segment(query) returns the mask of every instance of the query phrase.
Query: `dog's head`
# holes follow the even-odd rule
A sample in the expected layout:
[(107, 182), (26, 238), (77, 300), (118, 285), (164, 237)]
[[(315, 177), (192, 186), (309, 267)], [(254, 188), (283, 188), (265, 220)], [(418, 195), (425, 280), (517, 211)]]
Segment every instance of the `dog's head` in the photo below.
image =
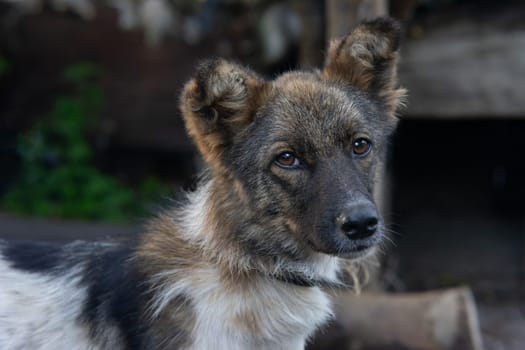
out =
[(382, 220), (372, 197), (377, 164), (383, 161), (387, 139), (396, 126), (395, 112), (405, 92), (397, 86), (396, 69), (400, 30), (397, 23), (388, 19), (379, 19), (374, 21), (363, 23), (347, 36), (330, 44), (324, 66), (320, 71), (308, 72), (296, 71), (284, 74), (273, 81), (267, 81), (248, 69), (221, 59), (209, 60), (201, 64), (194, 78), (186, 86), (182, 95), (182, 109), (187, 129), (215, 176), (228, 178), (239, 184), (249, 210), (243, 210), (257, 216), (252, 229), (260, 232), (247, 240), (262, 250), (278, 252), (284, 246), (293, 251), (314, 251), (349, 258), (361, 256), (378, 242), (382, 234)]

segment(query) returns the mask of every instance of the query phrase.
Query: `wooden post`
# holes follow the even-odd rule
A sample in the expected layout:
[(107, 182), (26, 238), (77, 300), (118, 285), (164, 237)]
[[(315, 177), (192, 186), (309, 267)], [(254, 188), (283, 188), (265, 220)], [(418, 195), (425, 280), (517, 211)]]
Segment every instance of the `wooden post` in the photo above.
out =
[(323, 54), (325, 46), (324, 37), (325, 20), (322, 15), (322, 2), (314, 0), (292, 0), (292, 5), (299, 15), (301, 22), (301, 33), (299, 49), (299, 65), (304, 68), (321, 66), (323, 59)]
[(330, 39), (341, 37), (347, 34), (361, 21), (387, 15), (388, 13), (388, 4), (387, 0), (326, 0), (326, 35), (327, 43)]
[[(332, 39), (342, 37), (347, 34), (361, 22), (365, 20), (388, 15), (388, 0), (325, 0), (326, 24), (326, 44)], [(374, 198), (387, 224), (391, 211), (389, 177), (385, 162), (378, 165), (377, 174)], [(370, 277), (367, 290), (381, 290), (381, 285), (379, 275), (379, 269), (371, 267), (369, 271)]]
[(360, 22), (364, 20), (387, 15), (388, 11), (388, 4), (387, 0), (325, 0), (325, 19), (322, 18), (322, 2), (314, 0), (295, 0), (291, 2), (301, 18), (301, 32), (299, 60), (301, 66), (306, 67), (319, 67), (323, 60), (323, 53), (326, 46), (330, 39), (334, 38), (341, 37), (348, 33)]
[[(342, 37), (349, 33), (355, 27), (364, 20), (371, 19), (382, 16), (388, 15), (388, 0), (325, 0), (326, 22), (326, 40), (327, 44), (331, 39)], [(378, 174), (376, 181), (376, 193), (374, 193), (375, 200), (384, 216), (388, 217), (390, 210), (390, 194), (388, 176), (385, 164), (383, 163), (379, 165)]]

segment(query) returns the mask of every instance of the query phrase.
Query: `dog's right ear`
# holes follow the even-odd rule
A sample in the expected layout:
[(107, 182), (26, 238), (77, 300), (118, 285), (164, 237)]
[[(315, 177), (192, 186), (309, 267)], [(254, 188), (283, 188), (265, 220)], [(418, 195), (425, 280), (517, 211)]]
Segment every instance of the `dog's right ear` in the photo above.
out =
[(377, 98), (384, 106), (387, 112), (393, 115), (399, 105), (403, 104), (406, 91), (398, 86), (397, 73), (398, 52), (401, 34), (401, 24), (391, 18), (379, 18), (361, 24), (345, 37), (339, 40), (333, 40), (330, 44), (326, 57), (326, 61), (322, 71), (323, 76), (327, 79), (347, 83), (369, 93)]
[(204, 158), (210, 163), (218, 159), (224, 149), (232, 140), (235, 134), (252, 122), (256, 111), (264, 98), (268, 85), (263, 79), (248, 69), (222, 59), (210, 59), (202, 62), (198, 67), (194, 78), (187, 83), (181, 97), (181, 108), (188, 133), (192, 137)]

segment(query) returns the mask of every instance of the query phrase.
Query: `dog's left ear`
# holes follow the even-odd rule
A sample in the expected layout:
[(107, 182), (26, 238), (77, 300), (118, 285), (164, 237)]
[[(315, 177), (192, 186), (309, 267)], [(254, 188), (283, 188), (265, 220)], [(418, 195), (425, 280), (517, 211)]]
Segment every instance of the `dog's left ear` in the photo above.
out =
[(330, 43), (322, 73), (325, 78), (350, 84), (373, 95), (382, 103), (389, 114), (394, 115), (397, 108), (402, 103), (406, 93), (404, 89), (398, 87), (397, 76), (397, 68), (398, 54), (401, 32), (401, 25), (396, 21), (389, 18), (381, 18), (363, 23), (342, 39), (334, 40)]
[(194, 78), (187, 83), (181, 97), (181, 109), (188, 133), (192, 137), (204, 158), (209, 163), (214, 163), (231, 141), (235, 134), (252, 122), (257, 108), (261, 104), (268, 86), (264, 80), (250, 70), (234, 63), (221, 59), (204, 60), (198, 67)]

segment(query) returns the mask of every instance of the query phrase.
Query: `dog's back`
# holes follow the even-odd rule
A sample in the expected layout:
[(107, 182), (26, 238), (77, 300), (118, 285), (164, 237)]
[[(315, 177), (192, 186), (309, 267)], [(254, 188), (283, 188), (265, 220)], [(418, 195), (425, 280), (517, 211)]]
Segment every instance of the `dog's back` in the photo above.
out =
[[(132, 276), (126, 272), (128, 268), (128, 249), (114, 244), (100, 243), (75, 242), (64, 245), (45, 243), (0, 241), (0, 349), (121, 349), (121, 336), (116, 322), (104, 322), (103, 328), (96, 326), (111, 317), (101, 305), (114, 303), (118, 297), (118, 290), (123, 287), (121, 283), (133, 286)], [(122, 316), (133, 311), (122, 308)], [(127, 289), (128, 295), (132, 295), (132, 290)], [(131, 303), (126, 307), (133, 308)]]

